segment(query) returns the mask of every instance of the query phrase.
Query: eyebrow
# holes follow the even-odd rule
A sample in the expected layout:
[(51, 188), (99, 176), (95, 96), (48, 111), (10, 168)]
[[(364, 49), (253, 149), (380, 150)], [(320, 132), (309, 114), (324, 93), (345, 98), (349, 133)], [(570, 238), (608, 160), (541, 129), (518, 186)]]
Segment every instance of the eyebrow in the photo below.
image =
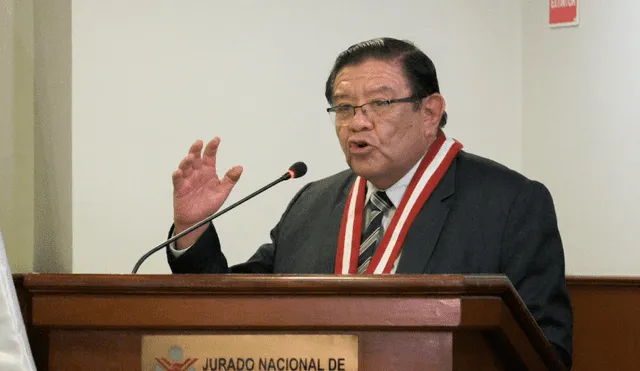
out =
[(381, 86), (369, 91), (367, 91), (367, 94), (377, 93), (392, 92), (395, 90), (390, 87), (385, 85), (383, 86)]
[[(385, 85), (376, 88), (372, 90), (367, 90), (366, 95), (374, 94), (377, 93), (381, 93), (392, 92), (395, 90), (390, 87)], [(343, 93), (339, 94), (335, 94), (333, 98), (334, 101), (344, 98), (350, 97), (349, 96), (349, 94)]]
[(337, 94), (333, 96), (333, 100), (335, 101), (340, 99), (348, 97), (348, 94), (344, 94), (344, 93), (342, 94)]

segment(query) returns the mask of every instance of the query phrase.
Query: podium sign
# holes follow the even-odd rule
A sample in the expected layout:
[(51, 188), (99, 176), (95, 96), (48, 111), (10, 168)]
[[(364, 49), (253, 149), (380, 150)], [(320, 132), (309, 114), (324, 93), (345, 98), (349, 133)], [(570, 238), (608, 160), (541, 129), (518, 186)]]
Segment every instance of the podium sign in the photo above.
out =
[(300, 371), (358, 371), (358, 338), (354, 335), (149, 335), (142, 338), (142, 371), (231, 371), (277, 371), (281, 370)]

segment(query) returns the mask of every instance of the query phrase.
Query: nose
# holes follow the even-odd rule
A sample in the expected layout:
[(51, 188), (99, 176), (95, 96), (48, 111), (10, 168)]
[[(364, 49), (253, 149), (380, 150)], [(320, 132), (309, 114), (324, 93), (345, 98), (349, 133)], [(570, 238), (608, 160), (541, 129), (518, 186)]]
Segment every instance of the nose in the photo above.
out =
[(356, 107), (354, 113), (350, 127), (354, 131), (358, 131), (365, 130), (373, 128), (373, 123), (370, 116), (367, 112), (367, 107)]

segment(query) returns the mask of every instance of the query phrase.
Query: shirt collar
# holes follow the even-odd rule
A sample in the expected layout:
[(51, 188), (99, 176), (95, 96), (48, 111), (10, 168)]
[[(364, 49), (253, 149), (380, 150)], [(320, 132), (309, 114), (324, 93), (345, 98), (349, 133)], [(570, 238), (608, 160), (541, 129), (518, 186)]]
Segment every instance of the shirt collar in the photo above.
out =
[[(390, 187), (388, 189), (384, 190), (387, 196), (390, 200), (395, 208), (398, 207), (407, 188), (417, 170), (418, 167), (424, 157), (424, 154), (416, 163), (403, 177)], [(365, 205), (368, 203), (372, 193), (374, 193), (380, 190), (374, 185), (369, 181), (367, 181), (367, 192), (365, 200)]]

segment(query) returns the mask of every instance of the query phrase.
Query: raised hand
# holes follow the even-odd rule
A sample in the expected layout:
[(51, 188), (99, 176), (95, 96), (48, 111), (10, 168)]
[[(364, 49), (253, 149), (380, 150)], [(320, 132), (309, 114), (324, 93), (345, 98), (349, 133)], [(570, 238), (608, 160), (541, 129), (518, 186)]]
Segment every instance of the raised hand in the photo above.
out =
[[(223, 178), (219, 178), (216, 169), (216, 158), (220, 141), (220, 137), (214, 137), (206, 146), (202, 154), (203, 143), (200, 139), (192, 145), (187, 156), (180, 162), (179, 167), (172, 175), (174, 190), (173, 194), (175, 234), (179, 233), (194, 224), (219, 210), (228, 197), (241, 175), (243, 170), (241, 166), (236, 166), (227, 171)], [(182, 249), (192, 245), (202, 234), (206, 230), (207, 224), (180, 238), (177, 242), (177, 248)]]

